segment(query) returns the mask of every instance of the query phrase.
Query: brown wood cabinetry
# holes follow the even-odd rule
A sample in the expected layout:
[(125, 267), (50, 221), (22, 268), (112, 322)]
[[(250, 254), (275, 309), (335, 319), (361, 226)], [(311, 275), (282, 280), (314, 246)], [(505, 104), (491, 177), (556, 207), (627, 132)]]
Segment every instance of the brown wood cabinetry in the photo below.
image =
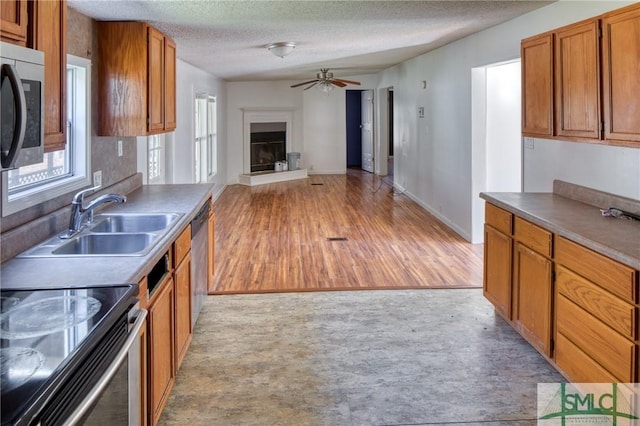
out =
[(640, 69), (640, 2), (630, 7), (606, 14), (602, 17), (603, 47), (603, 76), (605, 139), (611, 139), (638, 142), (633, 146), (640, 146), (640, 105), (640, 79), (637, 74)]
[[(638, 336), (638, 317), (636, 301), (637, 287), (637, 271), (603, 256), (562, 237), (556, 237), (556, 265), (557, 274), (555, 295), (556, 337), (556, 362), (559, 368), (574, 375), (573, 379), (585, 382), (600, 382), (604, 379), (615, 382), (635, 382), (638, 374), (637, 367), (638, 348), (635, 341)], [(578, 357), (593, 368), (580, 368), (575, 366), (572, 357)]]
[(0, 39), (3, 41), (26, 46), (28, 23), (27, 0), (2, 0), (0, 3)]
[[(626, 382), (635, 383), (640, 377), (640, 344), (638, 292), (640, 272), (539, 226), (487, 202), (485, 217), (485, 296), (502, 316), (572, 382)], [(511, 307), (510, 316), (504, 313)], [(512, 223), (513, 233), (509, 232)]]
[(151, 426), (156, 424), (165, 405), (175, 380), (174, 355), (174, 284), (171, 274), (166, 274), (164, 281), (160, 284), (150, 303), (149, 314), (149, 399), (149, 416)]
[(214, 282), (215, 264), (215, 259), (214, 261), (215, 253), (215, 216), (213, 210), (211, 210), (209, 218), (208, 235), (208, 282), (207, 287), (209, 292), (213, 291)]
[(98, 22), (98, 42), (100, 62), (99, 73), (99, 93), (102, 109), (99, 113), (98, 134), (104, 136), (137, 136), (167, 132), (175, 130), (175, 75), (176, 61), (175, 44), (170, 38), (146, 23), (140, 22)]
[(521, 41), (522, 99), (522, 134), (537, 137), (552, 137), (553, 131), (553, 34), (544, 34)]
[(599, 139), (600, 135), (601, 112), (600, 103), (600, 62), (599, 27), (597, 21), (592, 20), (587, 22), (575, 25), (556, 31), (555, 36), (555, 127), (557, 136)]
[(630, 6), (546, 33), (522, 40), (521, 45), (522, 67), (522, 132), (524, 136), (540, 137), (638, 147), (640, 142), (640, 98), (636, 95), (640, 90), (640, 80), (637, 76), (640, 63), (640, 2)]
[(550, 259), (552, 234), (545, 230), (523, 219), (516, 217), (514, 223), (514, 238), (516, 242), (514, 246), (513, 280), (514, 294), (514, 305), (513, 320), (515, 328), (535, 347), (547, 356), (551, 356), (552, 293), (552, 263)]
[(512, 240), (511, 236), (512, 220), (512, 214), (492, 205), (487, 203), (485, 207), (485, 218), (486, 222), (484, 230), (484, 269), (483, 292), (484, 296), (493, 303), (497, 312), (507, 319), (511, 319), (511, 303), (512, 298), (511, 291), (512, 285), (511, 281), (512, 271)]
[(191, 237), (191, 229), (190, 224), (181, 234), (174, 244), (174, 257), (175, 267), (174, 271), (175, 291), (175, 324), (174, 328), (175, 340), (175, 368), (177, 372), (185, 356), (190, 343), (192, 335), (191, 312), (191, 255), (190, 251)]

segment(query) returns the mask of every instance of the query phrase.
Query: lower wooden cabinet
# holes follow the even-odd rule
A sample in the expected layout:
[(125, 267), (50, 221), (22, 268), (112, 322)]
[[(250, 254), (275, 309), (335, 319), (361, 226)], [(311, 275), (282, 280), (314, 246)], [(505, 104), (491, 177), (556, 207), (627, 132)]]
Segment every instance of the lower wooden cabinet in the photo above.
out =
[(150, 411), (149, 416), (151, 425), (155, 425), (158, 421), (174, 383), (175, 378), (174, 357), (174, 283), (169, 273), (165, 281), (159, 285), (158, 294), (154, 296), (149, 309), (149, 405)]
[(215, 270), (214, 266), (215, 246), (215, 216), (212, 209), (209, 216), (208, 233), (208, 279), (207, 288), (210, 293), (214, 290), (214, 274)]
[(640, 272), (526, 220), (488, 203), (486, 211), (485, 236), (484, 295), (510, 324), (572, 382), (585, 383), (609, 383), (613, 382), (636, 383), (640, 378), (640, 304)]
[(514, 298), (515, 296), (513, 319), (514, 326), (531, 344), (547, 356), (551, 357), (552, 303), (552, 262), (548, 259), (520, 243), (516, 243), (514, 249)]
[(176, 359), (175, 362), (175, 369), (178, 370), (183, 361), (190, 343), (192, 335), (191, 306), (191, 253), (188, 252), (174, 271), (175, 283), (175, 352)]

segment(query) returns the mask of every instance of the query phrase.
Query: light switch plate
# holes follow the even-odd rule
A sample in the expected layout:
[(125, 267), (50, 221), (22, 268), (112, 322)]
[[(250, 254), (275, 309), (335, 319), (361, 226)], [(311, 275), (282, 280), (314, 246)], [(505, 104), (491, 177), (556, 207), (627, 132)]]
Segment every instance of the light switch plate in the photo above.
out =
[(102, 185), (102, 171), (100, 170), (93, 172), (93, 186), (96, 187), (101, 187)]

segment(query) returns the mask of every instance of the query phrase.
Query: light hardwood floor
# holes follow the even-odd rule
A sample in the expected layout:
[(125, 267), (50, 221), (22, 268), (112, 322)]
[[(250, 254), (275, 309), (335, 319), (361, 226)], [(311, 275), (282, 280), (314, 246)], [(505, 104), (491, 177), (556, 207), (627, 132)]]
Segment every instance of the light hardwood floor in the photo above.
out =
[(389, 288), (453, 288), (482, 286), (482, 245), (469, 244), (404, 194), (397, 194), (381, 177), (349, 168), (347, 175), (312, 175), (307, 179), (250, 187), (238, 185), (228, 186), (214, 204), (216, 218), (215, 241), (215, 278), (209, 294)]

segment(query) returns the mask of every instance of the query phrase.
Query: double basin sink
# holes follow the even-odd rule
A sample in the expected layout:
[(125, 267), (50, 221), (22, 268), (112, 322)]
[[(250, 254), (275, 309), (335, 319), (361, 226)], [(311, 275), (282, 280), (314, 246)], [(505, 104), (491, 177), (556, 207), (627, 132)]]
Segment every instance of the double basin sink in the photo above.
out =
[(153, 248), (153, 243), (169, 231), (182, 214), (174, 213), (163, 213), (141, 214), (133, 213), (111, 214), (106, 213), (97, 215), (91, 223), (87, 224), (86, 228), (71, 238), (65, 239), (55, 236), (17, 256), (20, 257), (97, 256), (141, 256), (146, 254)]

